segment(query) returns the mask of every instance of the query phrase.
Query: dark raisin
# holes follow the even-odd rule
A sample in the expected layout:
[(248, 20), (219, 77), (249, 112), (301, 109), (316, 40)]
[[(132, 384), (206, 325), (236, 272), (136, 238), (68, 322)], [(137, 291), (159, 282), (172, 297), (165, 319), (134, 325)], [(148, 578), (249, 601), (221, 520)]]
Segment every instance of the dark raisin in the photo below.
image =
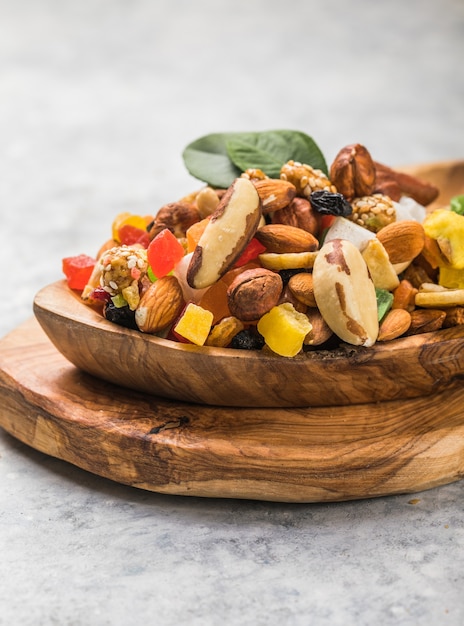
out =
[(312, 209), (321, 214), (339, 216), (347, 216), (351, 214), (353, 210), (351, 205), (342, 194), (330, 192), (325, 190), (318, 191), (311, 192), (309, 199)]
[(121, 307), (116, 307), (111, 300), (106, 303), (103, 312), (105, 318), (110, 321), (121, 326), (132, 329), (138, 330), (135, 320), (135, 312), (130, 309), (128, 305)]
[(246, 329), (239, 332), (232, 340), (229, 347), (234, 349), (257, 350), (261, 350), (264, 345), (264, 339), (260, 333), (255, 329)]

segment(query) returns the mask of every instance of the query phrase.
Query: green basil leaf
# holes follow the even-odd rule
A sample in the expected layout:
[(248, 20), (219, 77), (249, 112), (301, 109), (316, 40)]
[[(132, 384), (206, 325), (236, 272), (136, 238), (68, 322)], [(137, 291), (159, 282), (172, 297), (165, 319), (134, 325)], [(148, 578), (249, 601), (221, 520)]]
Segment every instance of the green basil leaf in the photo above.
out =
[(228, 153), (233, 163), (243, 171), (249, 168), (258, 168), (271, 178), (279, 178), (282, 165), (292, 159), (296, 161), (310, 165), (316, 169), (320, 169), (327, 174), (327, 166), (323, 155), (314, 140), (302, 132), (290, 130), (277, 130), (244, 134), (238, 134), (230, 137), (226, 143)]
[(226, 188), (244, 171), (249, 168), (261, 169), (268, 177), (279, 178), (281, 166), (291, 159), (310, 165), (316, 169), (321, 169), (326, 175), (328, 171), (323, 154), (312, 138), (300, 131), (286, 130), (274, 130), (276, 131), (219, 133), (207, 135), (198, 139), (187, 146), (183, 153), (184, 162), (189, 172), (195, 177), (213, 186)]
[(228, 188), (237, 177), (240, 176), (241, 172), (230, 159), (227, 152), (226, 144), (229, 134), (219, 133), (204, 136), (189, 144), (184, 150), (182, 156), (187, 169), (192, 176), (214, 187), (221, 188)]

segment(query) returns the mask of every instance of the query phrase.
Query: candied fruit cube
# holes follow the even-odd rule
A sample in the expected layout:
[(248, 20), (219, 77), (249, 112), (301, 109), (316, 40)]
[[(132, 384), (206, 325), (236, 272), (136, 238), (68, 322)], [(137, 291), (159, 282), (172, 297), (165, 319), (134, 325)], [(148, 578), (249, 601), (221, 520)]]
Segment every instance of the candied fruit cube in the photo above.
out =
[(311, 330), (312, 326), (308, 318), (305, 314), (296, 311), (292, 304), (288, 303), (283, 303), (272, 308), (269, 312), (262, 316), (258, 323), (257, 328), (259, 332), (264, 338), (266, 344), (272, 351), (281, 356), (292, 357), (299, 353), (302, 348), (304, 339)]
[(71, 289), (79, 290), (83, 290), (87, 284), (93, 271), (96, 261), (96, 260), (89, 256), (84, 254), (80, 254), (72, 257), (67, 257), (62, 259), (62, 270), (66, 277), (68, 285)]
[(464, 289), (464, 269), (456, 269), (452, 267), (442, 266), (439, 271), (439, 285), (451, 289)]
[(146, 218), (139, 215), (135, 215), (128, 212), (124, 212), (117, 215), (112, 224), (112, 237), (116, 242), (121, 243), (120, 234), (120, 230), (123, 226), (128, 225), (132, 226), (141, 230), (146, 230), (147, 223)]
[(430, 237), (437, 240), (443, 252), (443, 245), (446, 244), (447, 254), (451, 266), (455, 269), (464, 269), (464, 216), (456, 213), (447, 209), (437, 209), (428, 215), (423, 224), (425, 233)]
[(191, 342), (197, 345), (204, 345), (212, 326), (213, 318), (213, 313), (193, 303), (189, 303), (177, 323), (174, 328), (174, 332)]
[(171, 272), (184, 256), (185, 250), (180, 242), (170, 230), (166, 228), (156, 235), (149, 245), (147, 251), (148, 262), (154, 274), (157, 278), (161, 278)]

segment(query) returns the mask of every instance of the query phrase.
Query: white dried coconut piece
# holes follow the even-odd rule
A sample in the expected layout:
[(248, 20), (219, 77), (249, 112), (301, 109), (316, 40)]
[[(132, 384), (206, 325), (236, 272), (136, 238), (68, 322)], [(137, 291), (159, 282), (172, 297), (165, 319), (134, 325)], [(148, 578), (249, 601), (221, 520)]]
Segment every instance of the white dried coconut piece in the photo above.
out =
[(335, 239), (342, 239), (350, 242), (362, 251), (369, 241), (376, 238), (376, 234), (357, 224), (343, 217), (337, 217), (327, 232), (324, 241), (326, 243)]

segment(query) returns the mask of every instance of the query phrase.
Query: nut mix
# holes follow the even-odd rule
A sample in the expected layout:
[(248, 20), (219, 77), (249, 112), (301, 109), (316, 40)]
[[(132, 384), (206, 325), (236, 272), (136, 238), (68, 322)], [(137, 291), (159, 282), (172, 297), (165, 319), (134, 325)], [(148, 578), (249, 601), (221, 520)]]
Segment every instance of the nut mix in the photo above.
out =
[(188, 197), (162, 206), (155, 216), (118, 215), (113, 223), (111, 239), (103, 245), (96, 261), (82, 255), (62, 260), (69, 286), (80, 291), (83, 302), (98, 308), (107, 319), (133, 329), (179, 341), (208, 346), (253, 349), (290, 357), (309, 351), (334, 349), (342, 342), (368, 348), (374, 344), (464, 323), (464, 215), (450, 206), (427, 212), (425, 207), (438, 197), (438, 188), (374, 161), (365, 146), (355, 144), (342, 148), (326, 173), (316, 166), (289, 158), (281, 163), (280, 172), (265, 173), (260, 163), (243, 166), (228, 187), (210, 183)]

